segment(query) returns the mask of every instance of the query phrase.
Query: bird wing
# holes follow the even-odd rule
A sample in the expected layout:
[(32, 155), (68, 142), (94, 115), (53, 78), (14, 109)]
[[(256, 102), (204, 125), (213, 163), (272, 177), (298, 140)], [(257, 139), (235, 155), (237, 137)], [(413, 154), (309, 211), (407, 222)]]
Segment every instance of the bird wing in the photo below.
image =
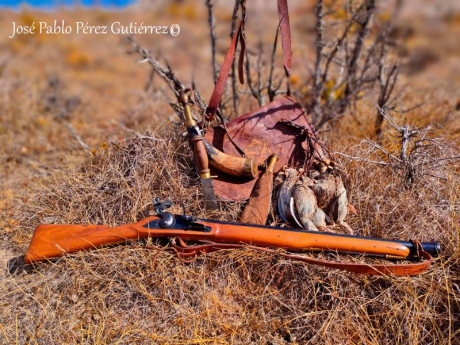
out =
[(278, 208), (278, 213), (281, 218), (285, 223), (289, 223), (287, 219), (286, 212), (286, 211), (289, 207), (289, 197), (287, 188), (286, 187), (282, 185), (279, 191), (278, 196), (277, 204)]
[(297, 214), (296, 202), (295, 198), (292, 196), (291, 195), (289, 206), (290, 214), (297, 225), (298, 227), (303, 228), (303, 226), (300, 222), (297, 217), (298, 212)]

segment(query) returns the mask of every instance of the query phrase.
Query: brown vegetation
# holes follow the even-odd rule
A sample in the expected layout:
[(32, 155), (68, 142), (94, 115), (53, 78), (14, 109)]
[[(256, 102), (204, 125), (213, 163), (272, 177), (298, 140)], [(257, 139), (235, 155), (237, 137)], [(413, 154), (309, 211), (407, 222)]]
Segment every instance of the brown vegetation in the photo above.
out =
[[(422, 71), (411, 70), (410, 79), (402, 67), (400, 83), (409, 85), (398, 91), (397, 106), (384, 114), (392, 121), (383, 121), (379, 147), (401, 159), (400, 163), (373, 145), (379, 89), (368, 90), (332, 125), (323, 127), (320, 134), (330, 146), (345, 171), (351, 202), (359, 213), (347, 219), (358, 235), (441, 242), (443, 254), (426, 274), (408, 278), (362, 276), (297, 263), (247, 249), (215, 252), (187, 265), (161, 249), (162, 242), (156, 243), (158, 250), (146, 250), (145, 242), (77, 254), (11, 276), (5, 270), (0, 276), (0, 343), (70, 343), (259, 344), (315, 343), (458, 344), (460, 323), (459, 192), (458, 161), (433, 163), (433, 154), (439, 158), (458, 155), (460, 128), (458, 101), (458, 49), (449, 40), (425, 42), (419, 36), (460, 32), (458, 21), (436, 16), (439, 26), (433, 34), (418, 24), (424, 16), (413, 15), (412, 37), (407, 38), (407, 49), (430, 49), (434, 43), (439, 62), (429, 60)], [(138, 220), (150, 213), (152, 197), (170, 198), (176, 202), (172, 212), (180, 213), (180, 201), (194, 215), (232, 221), (240, 215), (242, 204), (226, 202), (221, 212), (206, 213), (192, 157), (176, 113), (168, 107), (168, 88), (157, 80), (144, 92), (149, 70), (135, 64), (117, 39), (101, 47), (102, 39), (91, 35), (83, 42), (32, 36), (29, 41), (4, 41), (0, 44), (7, 50), (7, 62), (0, 73), (0, 159), (2, 163), (0, 170), (0, 264), (24, 251), (38, 223), (85, 223), (114, 225)], [(208, 33), (203, 34), (208, 9), (165, 7), (165, 18), (181, 21), (190, 30), (180, 42), (200, 62), (195, 79), (204, 96), (208, 98), (213, 78)], [(290, 77), (293, 93), (309, 97), (308, 75), (300, 61), (314, 61), (314, 55), (304, 39), (314, 42), (313, 25), (306, 29), (304, 15), (314, 24), (313, 4), (293, 4), (293, 34), (300, 48), (294, 54), (294, 75)], [(414, 160), (401, 158), (401, 139), (395, 127), (431, 128), (424, 138), (439, 138), (441, 145), (413, 152), (414, 137), (406, 152), (415, 154)], [(174, 55), (174, 46), (166, 42), (163, 53), (185, 84), (190, 79), (192, 63)], [(227, 43), (229, 19), (224, 30), (216, 23), (217, 51)], [(239, 111), (249, 111), (254, 104), (248, 91), (239, 98)], [(407, 167), (422, 161), (421, 169), (407, 185)], [(119, 14), (85, 13), (96, 21), (109, 21)], [(267, 52), (271, 52), (273, 34), (264, 42)], [(213, 7), (217, 19), (224, 10)], [(210, 57), (199, 55), (205, 46)], [(1, 33), (8, 28), (2, 20)]]

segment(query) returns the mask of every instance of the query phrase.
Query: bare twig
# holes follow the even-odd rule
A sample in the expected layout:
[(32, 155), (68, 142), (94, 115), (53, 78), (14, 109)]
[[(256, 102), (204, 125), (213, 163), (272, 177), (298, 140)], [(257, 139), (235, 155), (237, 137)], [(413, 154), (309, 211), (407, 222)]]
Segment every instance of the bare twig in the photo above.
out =
[[(323, 5), (322, 0), (317, 0), (315, 9), (316, 21), (316, 51), (315, 72), (313, 78), (313, 103), (312, 107), (313, 115), (314, 122), (317, 123), (321, 115), (320, 104), (320, 99), (322, 91), (322, 86), (320, 86), (320, 78), (321, 72), (320, 72), (322, 56), (323, 56), (323, 31), (324, 27), (323, 18)], [(333, 52), (330, 56), (329, 62), (334, 58), (335, 52)], [(325, 78), (327, 72), (325, 72), (323, 78)], [(326, 68), (330, 67), (327, 64)]]
[(447, 145), (440, 139), (427, 137), (430, 127), (420, 128), (405, 125), (399, 126), (386, 113), (382, 111), (383, 118), (387, 120), (390, 125), (398, 134), (393, 137), (399, 140), (399, 148), (398, 152), (390, 152), (377, 143), (367, 140), (360, 142), (369, 145), (369, 154), (382, 153), (387, 157), (386, 161), (382, 160), (378, 161), (362, 157), (352, 156), (340, 153), (338, 154), (347, 158), (359, 160), (368, 163), (391, 167), (393, 170), (401, 172), (401, 183), (404, 188), (409, 188), (416, 184), (423, 186), (421, 187), (431, 188), (427, 177), (434, 178), (445, 181), (449, 180), (448, 176), (453, 176), (458, 174), (455, 170), (455, 165), (460, 159), (460, 155), (454, 153), (453, 149)]
[(151, 73), (150, 71), (149, 79), (145, 87), (145, 92), (149, 92), (150, 91), (152, 87), (154, 82), (155, 71), (152, 67)]
[(215, 25), (215, 20), (213, 12), (213, 1), (211, 0), (206, 0), (206, 6), (208, 10), (208, 23), (210, 31), (211, 48), (212, 56), (213, 75), (214, 83), (218, 82), (217, 81), (218, 73), (218, 69), (216, 59), (216, 40), (214, 31)]
[(142, 58), (137, 62), (142, 63), (149, 63), (154, 71), (168, 84), (177, 97), (185, 88), (179, 80), (177, 79), (172, 70), (169, 66), (163, 67), (156, 59), (152, 57), (149, 51), (139, 46), (132, 36), (128, 36), (128, 41), (133, 47), (135, 51), (140, 54)]
[(377, 161), (368, 159), (361, 157), (348, 155), (340, 152), (335, 152), (333, 153), (350, 159), (352, 159), (362, 161), (368, 163), (375, 164), (379, 165), (392, 167), (393, 166), (389, 163), (381, 161)]
[[(381, 85), (378, 103), (388, 107), (391, 101), (395, 102), (394, 91), (399, 69), (396, 63), (387, 68), (384, 63), (387, 52), (386, 46), (391, 43), (389, 36), (391, 29), (390, 22), (386, 22), (377, 29), (377, 33), (368, 48), (365, 43), (367, 38), (374, 36), (370, 31), (376, 4), (376, 0), (346, 1), (343, 8), (345, 15), (342, 26), (338, 27), (339, 22), (330, 22), (325, 18), (332, 13), (337, 13), (332, 8), (336, 3), (324, 5), (322, 0), (316, 0), (315, 12), (316, 20), (316, 57), (314, 69), (312, 73), (312, 90), (306, 106), (311, 111), (315, 127), (320, 128), (329, 122), (340, 117), (362, 97), (362, 90), (373, 90), (380, 79)], [(381, 115), (377, 116), (376, 128), (380, 127)], [(337, 33), (336, 38), (330, 38), (333, 32)]]
[(388, 68), (385, 68), (385, 43), (384, 40), (381, 44), (381, 48), (380, 56), (378, 64), (378, 72), (379, 94), (377, 104), (378, 110), (375, 125), (375, 136), (378, 141), (381, 141), (382, 127), (385, 116), (385, 111), (390, 107), (389, 103), (395, 87), (398, 78), (399, 72), (399, 66), (397, 63), (393, 64)]
[(386, 150), (380, 145), (378, 143), (372, 142), (368, 140), (365, 140), (361, 141), (361, 144), (367, 144), (369, 147), (370, 151), (374, 151), (377, 150), (384, 154), (388, 159), (390, 161), (396, 161), (400, 163), (402, 162), (401, 159)]
[(284, 18), (285, 13), (280, 19), (278, 25), (275, 36), (272, 49), (270, 61), (270, 65), (267, 90), (270, 102), (273, 101), (273, 100), (277, 93), (282, 83), (283, 78), (280, 81), (277, 86), (273, 87), (273, 81), (275, 65), (275, 61), (277, 44), (280, 30), (282, 21)]
[[(342, 34), (334, 45), (332, 51), (328, 54), (321, 54), (327, 58), (323, 73), (322, 72), (321, 82), (318, 86), (315, 79), (315, 87), (321, 89), (326, 81), (327, 77), (328, 77), (330, 65), (334, 60), (338, 51), (342, 48), (343, 43), (348, 36), (350, 30), (353, 25), (356, 21), (358, 14), (362, 9), (365, 3), (362, 3), (358, 9), (353, 13), (350, 21), (348, 21)], [(315, 70), (317, 70), (319, 75), (319, 69), (321, 65), (320, 60), (318, 63), (318, 56), (317, 61), (315, 65)], [(324, 23), (321, 24), (321, 32), (320, 36), (322, 40), (322, 32)], [(345, 67), (341, 60), (335, 62)], [(317, 23), (317, 30), (320, 30), (320, 29)], [(321, 17), (321, 22), (322, 22), (322, 15)]]
[(261, 68), (262, 68), (261, 64), (263, 51), (263, 47), (262, 42), (259, 42), (258, 47), (257, 66), (256, 70), (257, 72), (257, 83), (255, 87), (251, 76), (250, 63), (249, 51), (250, 50), (246, 49), (245, 54), (245, 71), (247, 84), (249, 88), (251, 94), (258, 102), (259, 106), (262, 106), (264, 103), (264, 97), (262, 93), (263, 89), (262, 82), (262, 73)]
[[(130, 43), (136, 52), (141, 55), (141, 60), (137, 61), (140, 63), (148, 63), (152, 67), (152, 71), (157, 74), (167, 83), (170, 88), (174, 93), (177, 99), (186, 88), (177, 78), (169, 65), (167, 61), (165, 61), (166, 67), (162, 66), (156, 59), (152, 57), (149, 51), (139, 46), (132, 36), (127, 37), (129, 45)], [(181, 119), (183, 119), (183, 112), (181, 106), (171, 102), (168, 102)]]
[(364, 44), (364, 40), (368, 33), (369, 27), (375, 8), (375, 0), (369, 0), (365, 2), (365, 11), (361, 19), (358, 17), (357, 23), (360, 25), (360, 29), (357, 35), (355, 42), (354, 48), (352, 52), (351, 58), (348, 65), (348, 76), (345, 90), (344, 101), (342, 102), (344, 105), (348, 103), (352, 95), (356, 93), (355, 82), (356, 84), (356, 74), (358, 66), (358, 60), (361, 54), (362, 49)]
[(64, 122), (65, 125), (68, 130), (73, 138), (86, 150), (90, 150), (91, 148), (90, 146), (86, 144), (76, 132), (73, 127), (69, 122)]
[(263, 57), (264, 51), (263, 44), (260, 40), (258, 47), (258, 51), (256, 68), (257, 74), (257, 88), (258, 92), (261, 96), (261, 106), (265, 103), (263, 95), (263, 90), (264, 88), (262, 75)]

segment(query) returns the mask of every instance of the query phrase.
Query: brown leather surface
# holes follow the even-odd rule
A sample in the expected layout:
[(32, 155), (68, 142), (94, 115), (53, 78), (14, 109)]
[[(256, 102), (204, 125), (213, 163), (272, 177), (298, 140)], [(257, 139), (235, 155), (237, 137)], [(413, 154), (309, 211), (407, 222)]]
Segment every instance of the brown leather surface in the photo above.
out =
[(265, 225), (269, 214), (271, 202), (272, 193), (273, 189), (273, 172), (264, 172), (255, 185), (252, 191), (251, 196), (248, 203), (245, 207), (241, 216), (240, 221), (243, 223)]
[[(258, 164), (262, 164), (270, 154), (274, 153), (278, 154), (279, 158), (275, 166), (274, 172), (277, 173), (284, 165), (301, 166), (306, 163), (306, 152), (309, 148), (308, 143), (301, 134), (299, 129), (286, 123), (292, 121), (295, 125), (309, 129), (310, 125), (300, 104), (296, 102), (294, 98), (286, 96), (278, 99), (267, 105), (247, 114), (230, 121), (226, 124), (229, 135), (233, 140), (245, 153), (247, 158), (255, 158)], [(215, 180), (215, 193), (218, 198), (228, 201), (243, 200), (248, 199), (257, 179), (253, 180), (230, 176), (215, 170), (211, 173), (218, 176)], [(208, 129), (205, 137), (213, 146), (227, 154), (241, 156), (230, 140), (222, 126), (217, 126)]]
[(288, 10), (288, 5), (287, 0), (278, 0), (277, 4), (278, 6), (278, 15), (280, 22), (280, 30), (282, 43), (283, 57), (284, 67), (287, 75), (290, 75), (292, 57), (291, 42), (290, 24)]
[[(263, 107), (230, 122), (226, 126), (235, 143), (244, 151), (248, 158), (257, 158), (259, 165), (272, 153), (277, 153), (280, 157), (279, 161), (275, 168), (275, 173), (284, 165), (300, 166), (305, 163), (305, 153), (303, 149), (298, 130), (281, 123), (280, 120), (291, 121), (297, 125), (306, 127), (307, 132), (311, 132), (300, 105), (291, 98), (283, 97)], [(244, 29), (246, 18), (246, 9), (243, 1), (242, 8), (243, 17), (235, 33), (228, 49), (206, 111), (205, 118), (209, 121), (213, 120), (219, 106), (234, 59), (238, 43), (239, 41), (241, 47), (238, 68), (240, 82), (243, 83), (243, 65), (244, 51), (246, 46), (244, 34)], [(215, 193), (218, 198), (227, 201), (243, 200), (248, 199), (257, 179), (254, 180), (235, 178), (220, 172), (212, 171), (218, 178), (215, 182)], [(278, 14), (282, 45), (284, 66), (287, 76), (290, 72), (292, 56), (290, 25), (289, 20), (288, 5), (286, 0), (277, 0)], [(216, 127), (207, 131), (205, 138), (215, 147), (225, 153), (237, 156), (241, 155), (226, 135), (224, 127)]]
[(241, 223), (265, 225), (270, 211), (273, 188), (273, 169), (278, 158), (277, 155), (272, 155), (268, 160), (267, 166), (264, 172), (256, 183), (253, 189), (248, 203), (244, 209), (240, 219)]
[(433, 258), (426, 252), (420, 251), (420, 259), (425, 259), (419, 262), (406, 264), (370, 264), (362, 263), (336, 262), (317, 259), (311, 257), (295, 254), (289, 254), (289, 253), (262, 247), (242, 244), (235, 244), (209, 243), (191, 246), (186, 245), (184, 241), (179, 238), (177, 241), (173, 241), (173, 247), (174, 251), (182, 261), (187, 263), (192, 262), (196, 259), (198, 255), (212, 252), (223, 249), (247, 248), (284, 257), (288, 259), (325, 267), (342, 270), (355, 273), (373, 275), (412, 276), (426, 272), (430, 266)]

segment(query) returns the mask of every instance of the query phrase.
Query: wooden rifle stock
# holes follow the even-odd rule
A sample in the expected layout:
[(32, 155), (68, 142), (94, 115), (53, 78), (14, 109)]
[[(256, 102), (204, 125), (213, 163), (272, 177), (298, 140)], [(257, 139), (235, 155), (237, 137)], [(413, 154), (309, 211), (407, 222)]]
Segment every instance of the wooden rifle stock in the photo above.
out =
[[(406, 242), (320, 232), (313, 232), (297, 229), (290, 229), (238, 223), (230, 223), (212, 220), (196, 219), (188, 216), (172, 215), (166, 212), (156, 216), (150, 217), (135, 223), (113, 227), (90, 225), (38, 225), (24, 258), (24, 264), (30, 264), (62, 256), (67, 253), (98, 248), (104, 246), (122, 243), (149, 237), (177, 237), (184, 240), (203, 241), (209, 243), (204, 247), (213, 247), (210, 242), (215, 244), (214, 248), (219, 248), (219, 244), (232, 245), (237, 248), (243, 244), (273, 248), (280, 248), (296, 251), (315, 251), (322, 250), (347, 253), (356, 253), (395, 259), (403, 259), (420, 258), (419, 251), (426, 253), (429, 260), (421, 263), (402, 265), (385, 265), (391, 267), (407, 267), (403, 275), (417, 274), (427, 269), (431, 261), (431, 255), (436, 256), (440, 250), (438, 242), (426, 243)], [(418, 270), (412, 272), (407, 269), (412, 265), (418, 265)], [(348, 269), (349, 271), (374, 274), (372, 270), (368, 272), (357, 270)], [(347, 269), (329, 264), (325, 266)], [(356, 268), (359, 264), (348, 264)], [(395, 274), (399, 272), (388, 271)], [(423, 264), (423, 270), (419, 266)]]

